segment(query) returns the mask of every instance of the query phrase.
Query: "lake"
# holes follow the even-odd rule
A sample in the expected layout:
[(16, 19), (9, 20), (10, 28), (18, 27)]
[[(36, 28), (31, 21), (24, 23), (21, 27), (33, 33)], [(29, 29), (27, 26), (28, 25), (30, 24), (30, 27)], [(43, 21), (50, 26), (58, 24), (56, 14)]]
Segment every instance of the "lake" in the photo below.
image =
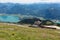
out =
[(19, 22), (20, 21), (20, 17), (11, 15), (0, 15), (0, 22)]

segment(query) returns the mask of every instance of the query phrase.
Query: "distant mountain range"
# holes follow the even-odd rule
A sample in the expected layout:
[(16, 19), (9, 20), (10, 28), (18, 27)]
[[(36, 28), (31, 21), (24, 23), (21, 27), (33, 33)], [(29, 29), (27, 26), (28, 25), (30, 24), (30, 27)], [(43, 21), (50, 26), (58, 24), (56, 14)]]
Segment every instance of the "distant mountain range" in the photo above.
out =
[(51, 2), (50, 4), (44, 3), (46, 4), (42, 3), (32, 4), (24, 4), (12, 3), (0, 3), (0, 14), (15, 14), (28, 15), (26, 16), (30, 15), (39, 17), (43, 17), (47, 19), (59, 19), (60, 21), (60, 4), (55, 4), (57, 3), (52, 4)]

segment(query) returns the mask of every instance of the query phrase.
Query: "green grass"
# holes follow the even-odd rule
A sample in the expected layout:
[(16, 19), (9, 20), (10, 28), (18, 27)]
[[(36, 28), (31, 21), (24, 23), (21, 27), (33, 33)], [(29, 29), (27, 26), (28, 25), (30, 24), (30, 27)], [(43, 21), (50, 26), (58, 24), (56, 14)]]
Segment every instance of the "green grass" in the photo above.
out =
[(9, 25), (0, 24), (0, 40), (60, 40), (60, 30), (56, 30), (43, 28), (37, 28), (25, 27), (26, 26), (22, 27), (21, 27)]

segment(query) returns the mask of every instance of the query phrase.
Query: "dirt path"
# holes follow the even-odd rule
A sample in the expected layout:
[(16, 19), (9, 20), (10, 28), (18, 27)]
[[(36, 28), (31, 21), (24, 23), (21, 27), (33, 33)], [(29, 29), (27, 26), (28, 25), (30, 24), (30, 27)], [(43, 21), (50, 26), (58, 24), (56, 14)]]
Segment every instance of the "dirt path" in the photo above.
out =
[(30, 25), (23, 25), (19, 24), (7, 23), (0, 23), (0, 24), (7, 25), (17, 26), (22, 27), (28, 27)]

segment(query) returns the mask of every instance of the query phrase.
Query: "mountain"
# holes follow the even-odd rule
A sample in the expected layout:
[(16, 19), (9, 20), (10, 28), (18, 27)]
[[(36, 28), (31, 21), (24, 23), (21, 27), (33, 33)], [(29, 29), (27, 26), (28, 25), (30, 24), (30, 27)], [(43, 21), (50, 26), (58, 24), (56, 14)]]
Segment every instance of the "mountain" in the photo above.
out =
[(25, 4), (13, 3), (0, 3), (0, 14), (15, 14), (28, 15), (26, 16), (30, 15), (39, 17), (43, 17), (47, 19), (56, 19), (60, 20), (60, 4), (56, 3), (49, 3), (51, 4), (43, 3), (31, 4)]

